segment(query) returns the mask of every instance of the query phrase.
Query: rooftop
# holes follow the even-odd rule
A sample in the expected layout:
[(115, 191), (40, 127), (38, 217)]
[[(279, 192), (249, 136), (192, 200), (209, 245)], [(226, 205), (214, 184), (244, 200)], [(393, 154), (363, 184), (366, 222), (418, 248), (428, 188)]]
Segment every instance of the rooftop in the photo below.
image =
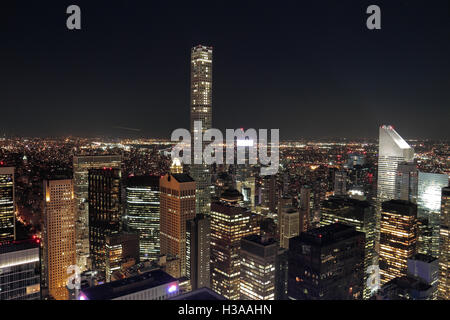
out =
[(115, 298), (131, 294), (137, 292), (156, 287), (177, 281), (177, 280), (165, 272), (159, 269), (151, 271), (139, 275), (124, 279), (111, 282), (97, 286), (87, 288), (82, 290), (80, 296), (84, 296), (87, 300), (111, 300)]

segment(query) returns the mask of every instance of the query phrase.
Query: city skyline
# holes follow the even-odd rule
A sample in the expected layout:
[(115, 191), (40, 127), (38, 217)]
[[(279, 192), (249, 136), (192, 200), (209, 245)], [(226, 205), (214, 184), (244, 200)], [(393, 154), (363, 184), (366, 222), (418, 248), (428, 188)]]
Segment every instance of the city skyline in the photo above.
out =
[[(7, 29), (3, 72), (7, 75), (2, 82), (5, 93), (0, 96), (2, 108), (2, 134), (25, 136), (94, 135), (166, 137), (176, 128), (189, 128), (189, 48), (199, 44), (212, 46), (215, 53), (213, 111), (214, 127), (220, 128), (280, 128), (280, 139), (343, 137), (376, 137), (375, 127), (387, 122), (399, 128), (403, 135), (412, 138), (446, 139), (449, 133), (444, 120), (448, 118), (450, 97), (446, 87), (448, 83), (450, 46), (446, 40), (450, 29), (443, 13), (448, 11), (448, 3), (438, 2), (432, 8), (411, 5), (380, 3), (383, 9), (383, 29), (372, 32), (365, 27), (365, 0), (358, 5), (346, 3), (302, 4), (285, 4), (280, 7), (242, 5), (237, 13), (226, 5), (211, 5), (177, 6), (171, 10), (163, 4), (125, 6), (79, 1), (82, 12), (82, 30), (72, 32), (65, 28), (65, 4), (50, 6), (30, 4), (19, 10), (19, 4), (8, 4), (10, 13), (17, 19), (4, 19)], [(32, 22), (36, 28), (23, 28), (24, 21)], [(196, 19), (210, 21), (205, 29)]]

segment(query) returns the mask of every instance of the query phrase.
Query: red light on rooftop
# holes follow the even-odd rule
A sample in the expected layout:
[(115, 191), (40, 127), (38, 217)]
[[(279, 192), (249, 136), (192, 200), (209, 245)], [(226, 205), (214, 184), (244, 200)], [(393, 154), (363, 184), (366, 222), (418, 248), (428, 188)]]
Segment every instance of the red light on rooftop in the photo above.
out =
[(322, 234), (319, 234), (318, 237), (321, 238), (322, 238)]

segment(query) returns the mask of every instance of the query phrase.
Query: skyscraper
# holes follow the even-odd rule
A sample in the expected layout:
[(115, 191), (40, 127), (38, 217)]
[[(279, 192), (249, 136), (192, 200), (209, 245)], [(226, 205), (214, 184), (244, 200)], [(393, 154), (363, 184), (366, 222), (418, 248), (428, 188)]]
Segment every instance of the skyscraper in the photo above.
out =
[(44, 180), (44, 235), (43, 239), (44, 255), (44, 267), (45, 283), (48, 289), (50, 296), (57, 300), (69, 300), (69, 293), (67, 289), (68, 268), (76, 264), (75, 227), (75, 211), (74, 188), (73, 179), (63, 179), (61, 180)]
[(106, 277), (106, 237), (114, 234), (120, 232), (121, 228), (121, 216), (122, 212), (121, 195), (121, 173), (120, 169), (106, 168), (101, 169), (90, 169), (88, 176), (89, 222), (89, 232), (90, 254), (92, 261), (92, 268), (98, 271), (100, 275)]
[(381, 285), (397, 277), (401, 277), (407, 275), (407, 260), (416, 254), (417, 232), (417, 205), (407, 201), (401, 200), (391, 200), (382, 203), (381, 214), (380, 256), (379, 263), (380, 269)]
[[(212, 67), (213, 51), (212, 47), (199, 45), (192, 48), (191, 53), (191, 84), (190, 97), (191, 101), (190, 120), (190, 124), (192, 141), (191, 150), (194, 150), (195, 144), (200, 142), (196, 140), (196, 134), (201, 133), (196, 131), (194, 121), (201, 121), (202, 127), (201, 134), (212, 127)], [(210, 166), (204, 163), (196, 164), (192, 161), (190, 168), (190, 174), (196, 183), (196, 213), (209, 215), (210, 211), (211, 197), (211, 183)], [(205, 142), (200, 145), (203, 152)], [(194, 161), (194, 152), (192, 158)]]
[(211, 208), (211, 281), (212, 289), (226, 298), (230, 300), (236, 300), (240, 298), (240, 265), (239, 252), (241, 244), (241, 239), (252, 234), (259, 234), (259, 222), (256, 216), (249, 211), (238, 204), (242, 197), (237, 197), (235, 192), (230, 191), (223, 194), (220, 200), (212, 203)]
[(240, 291), (241, 299), (246, 300), (274, 300), (275, 294), (275, 285), (276, 263), (278, 248), (276, 241), (272, 238), (268, 238), (257, 235), (251, 235), (241, 240), (240, 260)]
[(192, 290), (199, 289), (205, 287), (210, 287), (210, 244), (211, 222), (209, 217), (200, 214), (195, 216), (195, 218), (187, 221), (186, 230), (186, 243), (187, 247), (186, 258), (186, 275), (190, 280)]
[(159, 234), (160, 220), (160, 206), (159, 183), (159, 176), (134, 176), (127, 179), (126, 194), (126, 213), (124, 219), (124, 225), (125, 229), (132, 232), (137, 232), (139, 235), (140, 257), (141, 261), (149, 259), (153, 260), (157, 259), (160, 253), (160, 238)]
[(160, 253), (166, 255), (171, 255), (179, 258), (181, 276), (186, 276), (186, 221), (195, 218), (195, 210), (196, 184), (192, 177), (184, 173), (179, 174), (167, 174), (160, 178)]
[(278, 219), (279, 223), (280, 247), (282, 248), (289, 249), (289, 240), (294, 237), (298, 236), (303, 230), (300, 231), (299, 212), (292, 207), (282, 208)]
[(395, 184), (395, 199), (410, 201), (414, 203), (418, 202), (417, 201), (418, 185), (418, 170), (416, 164), (407, 162), (403, 162), (398, 164), (396, 177)]
[(344, 171), (336, 171), (334, 175), (334, 194), (337, 195), (346, 195), (347, 191), (347, 183), (346, 185), (347, 177), (347, 173)]
[(392, 126), (388, 125), (381, 125), (379, 129), (378, 171), (377, 188), (377, 205), (376, 228), (376, 249), (379, 253), (380, 224), (381, 210), (381, 203), (389, 200), (396, 199), (395, 189), (398, 164), (404, 162), (412, 162), (414, 158), (414, 149), (396, 132)]
[(321, 219), (320, 224), (324, 226), (338, 222), (349, 225), (354, 226), (356, 230), (365, 234), (364, 282), (364, 299), (370, 298), (372, 289), (367, 285), (367, 281), (369, 274), (369, 268), (377, 262), (374, 261), (375, 255), (375, 209), (366, 201), (362, 201), (345, 197), (330, 197), (329, 199), (322, 202), (321, 209)]
[(429, 173), (420, 171), (418, 175), (418, 194), (417, 201), (418, 217), (427, 219), (432, 233), (431, 246), (430, 250), (421, 250), (424, 248), (418, 248), (426, 254), (431, 255), (438, 258), (440, 254), (439, 246), (440, 222), (441, 200), (441, 196), (442, 188), (448, 186), (448, 174)]
[(76, 238), (77, 264), (83, 272), (87, 266), (87, 260), (89, 256), (89, 216), (88, 193), (88, 169), (98, 169), (106, 167), (120, 169), (121, 165), (121, 155), (86, 155), (73, 156), (73, 171), (74, 187), (76, 206)]
[(354, 227), (338, 223), (309, 230), (290, 240), (288, 275), (288, 295), (290, 299), (297, 300), (347, 300), (362, 299), (363, 293), (364, 265), (364, 233), (356, 231)]
[(442, 189), (441, 206), (440, 234), (440, 252), (441, 254), (439, 258), (439, 274), (438, 297), (440, 299), (446, 300), (450, 300), (450, 187), (446, 187)]
[(41, 296), (40, 285), (41, 280), (40, 273), (40, 255), (39, 240), (27, 240), (25, 241), (5, 243), (0, 245), (0, 300), (40, 300)]
[(10, 241), (15, 239), (15, 211), (14, 178), (14, 167), (0, 167), (0, 243), (4, 241)]

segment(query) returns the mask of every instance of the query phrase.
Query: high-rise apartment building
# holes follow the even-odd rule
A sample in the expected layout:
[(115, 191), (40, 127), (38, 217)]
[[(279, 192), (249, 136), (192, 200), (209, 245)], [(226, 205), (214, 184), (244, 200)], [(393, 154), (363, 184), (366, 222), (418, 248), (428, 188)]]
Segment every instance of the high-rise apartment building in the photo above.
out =
[(366, 299), (370, 298), (372, 291), (367, 282), (370, 267), (377, 264), (375, 251), (375, 209), (366, 201), (362, 201), (345, 197), (330, 197), (329, 199), (322, 202), (321, 209), (321, 219), (320, 224), (323, 226), (338, 222), (349, 225), (354, 226), (356, 230), (365, 234), (364, 282), (364, 291), (363, 298)]
[(195, 212), (196, 183), (190, 175), (184, 173), (180, 174), (167, 174), (160, 178), (160, 253), (164, 255), (171, 255), (179, 258), (181, 276), (186, 276), (186, 221), (195, 218)]
[(44, 180), (44, 205), (43, 246), (44, 270), (45, 284), (48, 289), (49, 295), (57, 300), (69, 300), (69, 292), (67, 288), (68, 268), (76, 264), (75, 227), (75, 211), (74, 188), (73, 179), (63, 179), (59, 180)]
[(119, 169), (121, 168), (121, 155), (79, 155), (73, 157), (73, 171), (74, 187), (76, 206), (76, 238), (77, 264), (82, 271), (86, 270), (89, 254), (89, 216), (88, 193), (88, 169), (112, 168)]
[(334, 194), (338, 196), (341, 195), (341, 196), (346, 195), (347, 191), (347, 173), (344, 171), (336, 171), (334, 174)]
[(10, 241), (15, 239), (15, 197), (14, 193), (15, 189), (14, 184), (14, 167), (0, 167), (0, 243), (4, 241)]
[(160, 211), (159, 176), (134, 176), (127, 179), (126, 186), (126, 211), (124, 219), (124, 227), (127, 231), (139, 233), (140, 260), (156, 260), (160, 253), (160, 237), (159, 233), (160, 221)]
[(230, 300), (236, 300), (240, 298), (240, 263), (239, 252), (241, 245), (241, 239), (252, 234), (258, 234), (260, 229), (259, 224), (260, 222), (257, 216), (239, 205), (239, 198), (235, 196), (235, 192), (226, 192), (219, 201), (211, 203), (211, 285), (213, 290), (226, 298)]
[(442, 189), (441, 204), (440, 236), (440, 247), (439, 268), (438, 298), (445, 300), (450, 300), (450, 187), (446, 187)]
[(356, 231), (355, 227), (338, 223), (311, 229), (290, 240), (288, 272), (288, 295), (290, 299), (297, 300), (349, 300), (362, 299), (363, 295), (364, 267), (364, 233)]
[(106, 277), (106, 238), (121, 231), (122, 206), (121, 199), (121, 170), (112, 168), (105, 168), (101, 169), (90, 169), (88, 173), (88, 189), (89, 211), (89, 232), (90, 254), (92, 261), (92, 269), (98, 271), (100, 275)]
[(379, 261), (381, 284), (384, 284), (397, 277), (401, 277), (407, 274), (407, 260), (416, 254), (417, 234), (417, 205), (408, 201), (400, 200), (391, 200), (382, 203), (381, 212), (380, 256)]
[[(202, 152), (206, 143), (198, 141), (196, 136), (199, 134), (203, 135), (204, 132), (212, 127), (212, 67), (213, 51), (212, 47), (199, 45), (192, 48), (191, 53), (191, 79), (190, 102), (191, 106), (190, 115), (190, 124), (192, 141), (191, 150), (193, 150), (198, 142)], [(190, 174), (196, 183), (196, 213), (209, 215), (210, 211), (211, 197), (211, 181), (210, 166), (204, 163), (198, 164), (194, 164), (194, 151), (192, 154), (192, 162), (190, 168)], [(201, 132), (196, 132), (194, 121), (201, 121), (202, 127)]]
[(0, 245), (0, 300), (40, 300), (41, 296), (40, 285), (41, 281), (40, 264), (40, 249), (39, 240), (27, 240), (25, 241), (4, 243)]
[(417, 201), (418, 217), (427, 219), (432, 234), (431, 239), (431, 246), (428, 251), (424, 248), (419, 248), (421, 252), (438, 258), (440, 255), (439, 245), (440, 231), (441, 198), (442, 188), (448, 186), (448, 175), (435, 173), (422, 172), (420, 171), (418, 175), (418, 192)]
[(199, 289), (205, 287), (210, 287), (210, 242), (211, 224), (210, 217), (201, 214), (195, 216), (195, 218), (187, 221), (186, 228), (186, 243), (187, 247), (186, 258), (186, 275), (190, 280), (192, 290)]
[(276, 261), (278, 250), (278, 246), (276, 242), (273, 238), (268, 238), (257, 235), (251, 235), (241, 240), (240, 259), (240, 291), (241, 299), (246, 300), (274, 300), (275, 296), (275, 285)]

